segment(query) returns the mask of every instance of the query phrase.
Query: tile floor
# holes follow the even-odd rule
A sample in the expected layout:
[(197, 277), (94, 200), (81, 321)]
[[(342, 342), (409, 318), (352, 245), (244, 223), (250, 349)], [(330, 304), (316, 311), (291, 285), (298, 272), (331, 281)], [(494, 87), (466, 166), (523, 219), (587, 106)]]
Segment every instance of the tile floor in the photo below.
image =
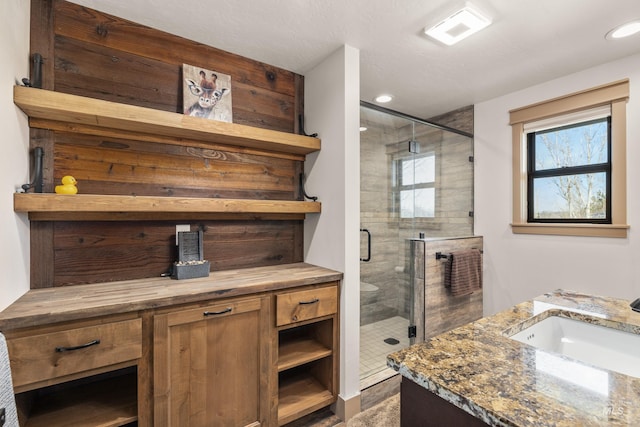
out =
[[(361, 380), (386, 368), (386, 356), (390, 353), (409, 346), (409, 338), (407, 337), (408, 319), (396, 316), (366, 325), (360, 326), (360, 378)], [(384, 340), (388, 338), (394, 338), (400, 342), (397, 344), (388, 344)]]

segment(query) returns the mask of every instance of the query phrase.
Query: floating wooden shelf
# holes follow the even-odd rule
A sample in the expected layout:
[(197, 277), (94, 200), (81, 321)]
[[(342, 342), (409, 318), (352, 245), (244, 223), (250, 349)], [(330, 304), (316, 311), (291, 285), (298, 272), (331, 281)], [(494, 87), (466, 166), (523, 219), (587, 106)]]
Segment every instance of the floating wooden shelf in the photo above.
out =
[(319, 213), (321, 209), (320, 202), (272, 200), (202, 198), (107, 195), (79, 194), (75, 195), (62, 195), (46, 193), (14, 193), (14, 211), (19, 212), (28, 212), (30, 220), (41, 221), (110, 220), (108, 221), (130, 220), (181, 219), (185, 218), (202, 219), (239, 219), (242, 215), (253, 218), (286, 219), (303, 219), (306, 213)]
[[(197, 140), (207, 142), (301, 155), (305, 155), (320, 150), (320, 139), (296, 134), (257, 128), (249, 126), (187, 116), (186, 115), (57, 92), (20, 86), (14, 86), (14, 102), (32, 119), (41, 119), (59, 122), (125, 131), (134, 133)], [(31, 120), (30, 126), (46, 128), (46, 122)]]

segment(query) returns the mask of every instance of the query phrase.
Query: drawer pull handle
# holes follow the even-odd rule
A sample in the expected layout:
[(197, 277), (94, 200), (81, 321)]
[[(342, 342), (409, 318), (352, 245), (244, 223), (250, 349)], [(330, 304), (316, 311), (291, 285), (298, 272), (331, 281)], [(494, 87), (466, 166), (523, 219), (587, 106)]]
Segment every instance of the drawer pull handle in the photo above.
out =
[(233, 308), (229, 307), (225, 309), (224, 310), (212, 312), (210, 311), (206, 311), (202, 314), (205, 316), (208, 316), (219, 315), (231, 312)]
[(81, 345), (70, 347), (56, 347), (55, 350), (57, 352), (62, 352), (73, 351), (89, 347), (100, 344), (100, 341), (101, 340), (97, 339)]
[(302, 305), (307, 305), (317, 303), (319, 302), (319, 299), (317, 298), (312, 299), (314, 300), (306, 301), (300, 301), (299, 304)]

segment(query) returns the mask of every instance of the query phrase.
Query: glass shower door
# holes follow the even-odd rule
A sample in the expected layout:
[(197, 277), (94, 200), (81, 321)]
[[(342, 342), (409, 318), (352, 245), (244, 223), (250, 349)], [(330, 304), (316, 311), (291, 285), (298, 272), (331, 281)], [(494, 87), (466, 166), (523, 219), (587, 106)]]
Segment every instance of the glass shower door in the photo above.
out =
[[(473, 140), (470, 134), (430, 123), (364, 103), (360, 109), (362, 130), (360, 139), (361, 173), (361, 230), (361, 256), (364, 260), (360, 264), (361, 335), (360, 374), (362, 388), (380, 381), (393, 373), (386, 370), (386, 354), (423, 340), (425, 335), (425, 293), (424, 250), (415, 259), (411, 251), (425, 242), (420, 235), (427, 239), (433, 238), (473, 236)], [(410, 338), (414, 325), (416, 337)]]
[(380, 375), (389, 375), (386, 365), (386, 355), (410, 345), (409, 328), (412, 324), (413, 294), (409, 273), (407, 238), (413, 235), (412, 225), (413, 195), (409, 195), (414, 177), (412, 160), (415, 154), (410, 151), (410, 143), (413, 139), (414, 129), (412, 121), (362, 107), (361, 112), (361, 122), (368, 130), (361, 132), (361, 258), (360, 273), (361, 341), (360, 374), (361, 382), (370, 377), (373, 384)]

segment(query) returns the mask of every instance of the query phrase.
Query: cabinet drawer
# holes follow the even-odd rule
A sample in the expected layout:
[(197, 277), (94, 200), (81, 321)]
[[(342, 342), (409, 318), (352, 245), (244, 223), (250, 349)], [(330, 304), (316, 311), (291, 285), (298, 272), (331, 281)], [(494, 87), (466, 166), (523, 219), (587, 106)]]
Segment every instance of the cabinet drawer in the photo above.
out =
[(172, 312), (167, 315), (167, 326), (172, 326), (194, 322), (205, 320), (211, 320), (248, 312), (260, 310), (262, 303), (262, 298), (254, 298), (250, 299), (235, 299), (216, 303), (208, 306), (191, 309)]
[(337, 290), (337, 286), (326, 287), (278, 294), (276, 296), (277, 313), (276, 320), (276, 325), (281, 326), (314, 318), (332, 314), (337, 312), (337, 303), (338, 297)]
[(142, 353), (141, 319), (134, 319), (125, 321), (109, 323), (28, 336), (8, 340), (8, 346), (14, 386), (16, 387), (90, 370), (140, 358)]

